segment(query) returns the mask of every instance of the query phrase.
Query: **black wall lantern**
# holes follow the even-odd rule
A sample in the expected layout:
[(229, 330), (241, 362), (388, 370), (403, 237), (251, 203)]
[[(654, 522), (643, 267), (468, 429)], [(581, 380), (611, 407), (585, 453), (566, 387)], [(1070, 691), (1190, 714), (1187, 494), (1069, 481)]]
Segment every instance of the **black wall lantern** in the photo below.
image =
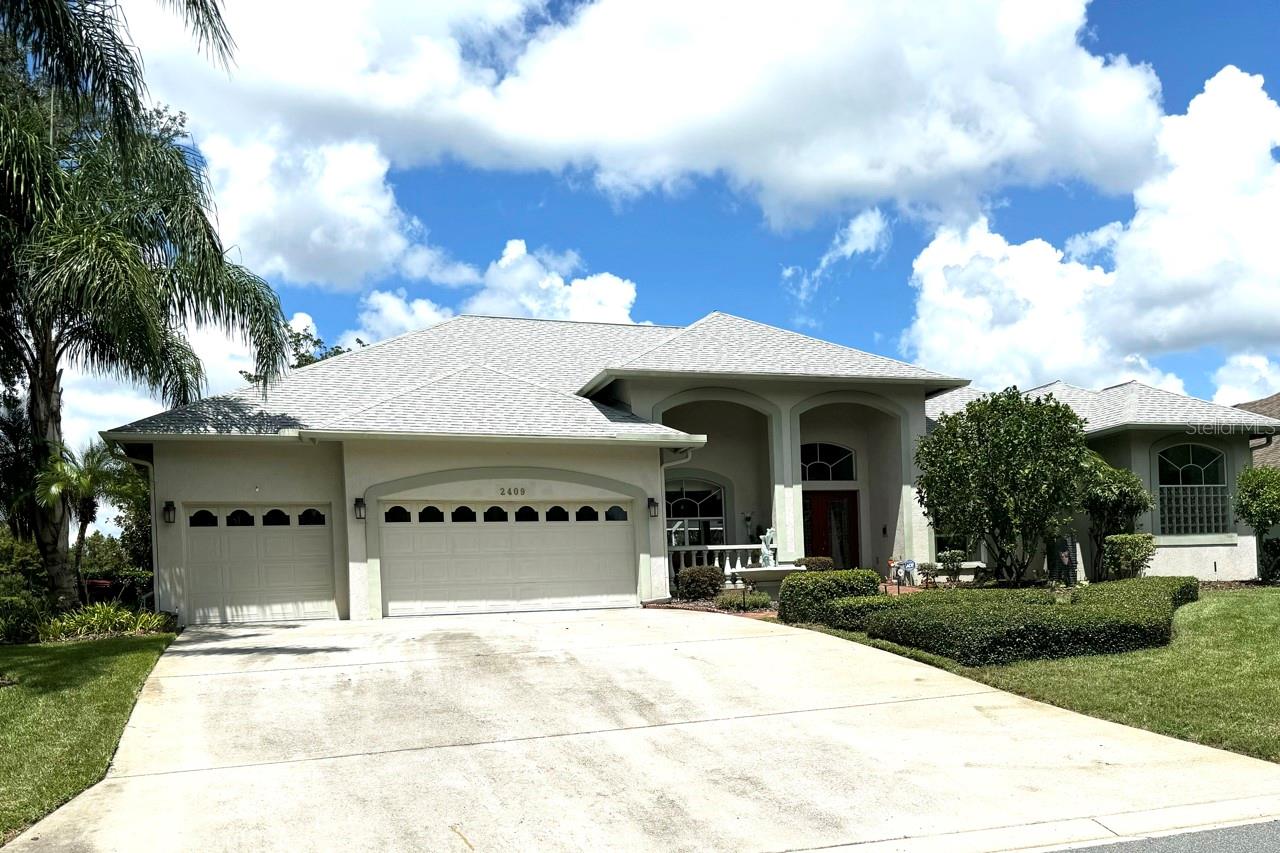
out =
[(173, 501), (165, 501), (162, 510), (163, 522), (171, 524), (175, 522), (176, 518), (176, 508)]
[(365, 500), (361, 497), (356, 497), (354, 501), (354, 515), (357, 520), (364, 520), (366, 517), (366, 509)]
[(657, 500), (650, 496), (647, 500), (647, 505), (650, 518), (658, 518), (659, 514), (659, 505)]

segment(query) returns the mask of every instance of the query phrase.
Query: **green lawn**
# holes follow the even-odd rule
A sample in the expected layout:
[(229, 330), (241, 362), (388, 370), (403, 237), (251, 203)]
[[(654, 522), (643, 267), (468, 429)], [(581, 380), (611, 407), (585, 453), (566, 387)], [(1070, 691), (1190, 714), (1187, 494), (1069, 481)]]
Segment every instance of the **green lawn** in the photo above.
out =
[(1020, 662), (1003, 666), (965, 667), (947, 659), (868, 638), (863, 634), (818, 629), (917, 659), (1017, 694), (1083, 713), (1212, 746), (1280, 762), (1280, 588), (1202, 592), (1202, 600), (1180, 608), (1175, 617), (1175, 637), (1169, 646), (1121, 654)]
[(0, 686), (0, 844), (103, 777), (142, 684), (173, 635), (167, 634), (41, 645), (0, 646), (0, 674), (10, 686)]

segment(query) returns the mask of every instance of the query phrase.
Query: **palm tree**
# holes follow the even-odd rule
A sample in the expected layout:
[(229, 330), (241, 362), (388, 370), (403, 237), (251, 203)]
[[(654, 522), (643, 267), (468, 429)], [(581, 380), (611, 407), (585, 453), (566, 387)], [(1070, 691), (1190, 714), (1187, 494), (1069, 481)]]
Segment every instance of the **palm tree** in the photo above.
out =
[[(142, 101), (145, 90), (141, 59), (129, 38), (126, 22), (118, 0), (0, 0), (0, 33), (16, 44), (33, 72), (47, 80), (51, 88), (68, 98), (78, 111), (90, 110), (108, 116), (121, 141), (126, 139), (143, 112)], [(165, 4), (184, 19), (187, 27), (216, 62), (229, 63), (234, 45), (222, 17), (220, 0), (166, 0)]]
[[(91, 115), (50, 123), (51, 89), (10, 63), (5, 87), (0, 87), (0, 376), (11, 371), (26, 390), (36, 470), (43, 470), (62, 445), (62, 375), (65, 366), (137, 383), (176, 406), (193, 401), (203, 392), (203, 368), (185, 336), (189, 326), (213, 326), (242, 337), (255, 349), (255, 372), (266, 381), (281, 374), (288, 352), (287, 327), (276, 295), (266, 282), (228, 259), (211, 219), (212, 201), (202, 158), (186, 141), (183, 118), (158, 109), (143, 114), (125, 146), (103, 116)], [(75, 579), (67, 564), (68, 502), (56, 501), (41, 508), (33, 522), (35, 538), (60, 607), (75, 604)]]
[(105, 500), (109, 500), (127, 478), (129, 463), (112, 451), (102, 441), (92, 441), (80, 456), (65, 448), (50, 460), (36, 478), (35, 499), (42, 508), (67, 505), (79, 526), (73, 551), (73, 575), (82, 601), (87, 602), (87, 592), (81, 572), (84, 541), (88, 527), (96, 521), (100, 504)]

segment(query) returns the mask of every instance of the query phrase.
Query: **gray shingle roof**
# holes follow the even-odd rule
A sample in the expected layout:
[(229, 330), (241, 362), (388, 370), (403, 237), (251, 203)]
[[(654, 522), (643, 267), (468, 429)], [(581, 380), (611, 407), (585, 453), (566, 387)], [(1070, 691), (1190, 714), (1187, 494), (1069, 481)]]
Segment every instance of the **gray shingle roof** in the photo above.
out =
[[(1208, 427), (1239, 432), (1267, 432), (1280, 429), (1280, 420), (1153, 387), (1134, 380), (1095, 391), (1057, 381), (1027, 390), (1026, 394), (1039, 397), (1049, 394), (1068, 405), (1086, 421), (1086, 433), (1093, 434), (1126, 427)], [(936, 420), (939, 415), (959, 410), (971, 399), (984, 393), (967, 387), (939, 395), (926, 402), (927, 417)]]
[[(1280, 393), (1258, 400), (1237, 404), (1236, 408), (1273, 418), (1280, 418)], [(1280, 467), (1280, 441), (1274, 441), (1265, 447), (1255, 447), (1253, 451), (1254, 464), (1258, 466)]]
[(714, 312), (686, 328), (670, 333), (666, 339), (642, 353), (608, 366), (611, 374), (659, 372), (833, 377), (857, 379), (919, 380), (958, 383), (962, 381), (910, 364), (720, 312)]
[(114, 433), (275, 435), (282, 430), (529, 435), (588, 437), (683, 434), (574, 396), (609, 367), (664, 371), (829, 376), (838, 377), (959, 382), (918, 367), (717, 312), (688, 327), (569, 322), (465, 315), (302, 368), (272, 384), (265, 399), (259, 389), (245, 388), (146, 418), (110, 431)]

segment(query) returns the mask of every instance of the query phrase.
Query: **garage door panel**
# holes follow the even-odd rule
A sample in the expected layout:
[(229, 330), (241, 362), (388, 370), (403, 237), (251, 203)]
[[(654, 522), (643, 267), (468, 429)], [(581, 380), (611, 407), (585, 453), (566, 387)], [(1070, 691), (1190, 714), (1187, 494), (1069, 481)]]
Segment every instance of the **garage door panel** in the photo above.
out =
[[(425, 506), (447, 506), (445, 501), (427, 500), (408, 506), (412, 521), (382, 525), (382, 572), (385, 613), (398, 615), (593, 607), (633, 606), (638, 603), (633, 522), (604, 520), (609, 505), (560, 499), (554, 505), (567, 507), (576, 520), (547, 522), (545, 515), (552, 502), (534, 505), (538, 520), (516, 521), (516, 511), (526, 503), (501, 504), (508, 520), (452, 522), (452, 510), (458, 505), (448, 504), (442, 521), (423, 523), (417, 513)], [(594, 507), (598, 520), (576, 521), (577, 509), (584, 505)], [(479, 519), (492, 504), (470, 506)], [(405, 527), (417, 531), (406, 536)]]
[[(205, 623), (337, 618), (333, 581), (333, 548), (327, 503), (316, 503), (297, 506), (257, 505), (200, 508), (217, 519), (216, 527), (191, 527), (189, 517), (186, 532), (186, 583), (187, 621), (192, 624)], [(325, 516), (326, 524), (299, 525), (297, 520), (304, 509), (317, 509)], [(226, 528), (226, 519), (234, 509), (252, 516), (254, 525)], [(275, 521), (284, 512), (292, 523), (263, 525), (263, 517), (270, 510)]]

